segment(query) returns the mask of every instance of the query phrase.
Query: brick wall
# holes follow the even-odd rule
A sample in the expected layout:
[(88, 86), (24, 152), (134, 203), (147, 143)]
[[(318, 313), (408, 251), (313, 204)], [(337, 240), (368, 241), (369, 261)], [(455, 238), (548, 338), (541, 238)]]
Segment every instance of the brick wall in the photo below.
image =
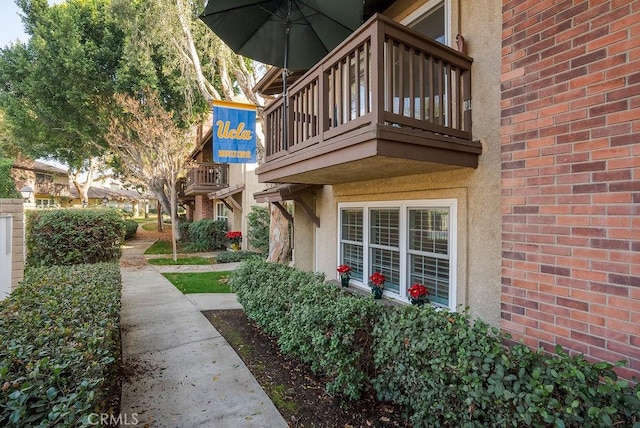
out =
[(195, 205), (193, 217), (193, 221), (196, 221), (204, 219), (210, 219), (214, 217), (213, 202), (205, 195), (195, 195)]
[(501, 133), (502, 155), (503, 268), (502, 327), (527, 344), (552, 350), (555, 343), (598, 360), (629, 360), (629, 368), (618, 371), (624, 377), (640, 374), (640, 1), (599, 1), (511, 0), (503, 2), (502, 123)]
[(12, 289), (15, 289), (24, 276), (24, 220), (23, 203), (22, 199), (0, 199), (0, 214), (7, 214), (13, 216), (12, 245), (12, 272), (11, 277)]

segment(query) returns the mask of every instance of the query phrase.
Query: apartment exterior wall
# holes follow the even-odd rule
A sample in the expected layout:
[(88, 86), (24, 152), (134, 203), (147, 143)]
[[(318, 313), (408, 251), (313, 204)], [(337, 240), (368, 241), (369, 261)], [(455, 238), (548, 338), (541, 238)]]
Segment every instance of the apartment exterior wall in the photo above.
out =
[(24, 218), (23, 203), (22, 199), (0, 199), (0, 213), (13, 216), (12, 225), (12, 241), (11, 286), (12, 290), (18, 286), (19, 282), (23, 280), (24, 276)]
[(552, 351), (555, 343), (593, 359), (613, 361), (629, 360), (629, 368), (619, 370), (626, 377), (640, 375), (640, 202), (640, 28), (640, 1), (580, 1), (518, 0), (503, 2), (502, 49), (502, 252), (502, 327), (513, 335), (514, 339)]
[[(458, 202), (457, 259), (457, 307), (470, 306), (471, 313), (494, 325), (500, 322), (500, 147), (500, 116), (499, 99), (501, 2), (489, 1), (479, 5), (472, 1), (448, 2), (450, 13), (450, 45), (454, 46), (456, 33), (462, 33), (467, 41), (467, 53), (474, 59), (472, 71), (473, 138), (481, 141), (483, 149), (477, 169), (466, 169), (398, 177), (325, 186), (304, 199), (320, 219), (320, 227), (316, 228), (300, 209), (295, 208), (294, 259), (296, 266), (325, 273), (328, 280), (337, 278), (336, 267), (338, 263), (338, 204), (371, 201), (400, 201), (446, 199), (454, 199)], [(399, 21), (425, 2), (396, 2), (387, 15)]]

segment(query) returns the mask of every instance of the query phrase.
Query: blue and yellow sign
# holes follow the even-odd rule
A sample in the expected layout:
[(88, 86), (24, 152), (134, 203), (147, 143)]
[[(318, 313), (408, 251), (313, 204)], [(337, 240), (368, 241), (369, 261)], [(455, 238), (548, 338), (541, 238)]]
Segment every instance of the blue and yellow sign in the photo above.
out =
[(212, 140), (213, 146), (214, 162), (219, 163), (252, 163), (256, 162), (256, 136), (255, 132), (256, 116), (256, 107), (252, 105), (236, 103), (224, 101), (213, 101), (213, 119)]

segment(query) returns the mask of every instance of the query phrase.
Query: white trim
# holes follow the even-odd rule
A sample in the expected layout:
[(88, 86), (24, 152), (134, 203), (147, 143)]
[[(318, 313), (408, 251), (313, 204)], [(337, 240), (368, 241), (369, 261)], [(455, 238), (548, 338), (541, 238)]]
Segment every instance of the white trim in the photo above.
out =
[(399, 219), (400, 277), (400, 285), (398, 294), (385, 289), (385, 295), (405, 301), (408, 275), (408, 251), (407, 247), (408, 227), (407, 221), (409, 209), (438, 208), (447, 208), (449, 212), (448, 220), (449, 240), (448, 244), (449, 274), (449, 297), (448, 308), (452, 311), (456, 311), (457, 301), (457, 281), (458, 221), (458, 199), (428, 199), (424, 200), (371, 201), (339, 203), (337, 217), (337, 259), (339, 263), (342, 259), (341, 249), (342, 237), (342, 209), (349, 208), (359, 208), (363, 210), (363, 281), (352, 279), (351, 284), (357, 287), (368, 289), (366, 279), (371, 275), (369, 271), (369, 257), (370, 241), (369, 236), (370, 210), (380, 208), (398, 208), (400, 213)]
[(451, 0), (429, 0), (419, 7), (400, 21), (401, 24), (410, 27), (421, 18), (437, 7), (444, 3), (445, 25), (445, 45), (450, 46), (451, 38)]

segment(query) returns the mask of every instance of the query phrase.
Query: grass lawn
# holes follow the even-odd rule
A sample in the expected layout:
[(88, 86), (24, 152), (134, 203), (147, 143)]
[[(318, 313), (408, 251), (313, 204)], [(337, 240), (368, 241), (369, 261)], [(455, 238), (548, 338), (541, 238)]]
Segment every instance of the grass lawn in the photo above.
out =
[(232, 273), (226, 270), (221, 272), (187, 273), (164, 273), (163, 275), (178, 289), (185, 294), (198, 293), (232, 293), (228, 284), (229, 275)]
[[(146, 250), (144, 254), (151, 255), (172, 254), (172, 244), (170, 241), (162, 240), (158, 240), (150, 247)], [(178, 252), (181, 252), (180, 246), (178, 243)]]
[(210, 258), (196, 257), (180, 257), (175, 261), (171, 258), (155, 258), (147, 260), (149, 264), (154, 265), (163, 265), (161, 266), (170, 265), (210, 265), (215, 260)]

